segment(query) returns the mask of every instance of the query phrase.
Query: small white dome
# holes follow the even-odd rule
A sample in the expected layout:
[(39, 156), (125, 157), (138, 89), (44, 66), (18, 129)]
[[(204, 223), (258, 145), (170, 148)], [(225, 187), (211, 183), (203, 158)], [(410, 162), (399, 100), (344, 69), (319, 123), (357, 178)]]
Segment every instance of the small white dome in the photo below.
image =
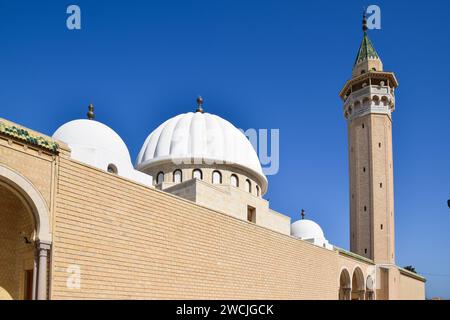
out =
[(321, 227), (315, 222), (311, 220), (302, 219), (295, 222), (291, 224), (291, 235), (295, 237), (309, 242), (321, 247), (331, 250), (333, 249), (333, 246), (329, 244), (328, 240), (325, 239), (324, 233)]
[(311, 220), (310, 220), (302, 219), (304, 220), (299, 220), (291, 224), (291, 235), (297, 237), (297, 238), (306, 239), (325, 238), (324, 235), (322, 228), (315, 222)]
[(67, 144), (71, 150), (71, 158), (98, 168), (103, 170), (108, 171), (108, 167), (115, 170), (118, 175), (132, 179), (150, 186), (152, 182), (152, 177), (135, 170), (132, 164), (129, 152), (127, 146), (117, 133), (106, 125), (94, 120), (79, 119), (71, 121), (63, 125), (56, 130), (52, 137)]
[(263, 172), (256, 152), (252, 145), (243, 132), (238, 129), (226, 120), (213, 114), (198, 112), (190, 112), (173, 117), (162, 124), (147, 137), (137, 157), (136, 168), (142, 171), (147, 167), (162, 162), (170, 160), (176, 163), (183, 163), (187, 159), (199, 159), (208, 164), (224, 164), (237, 165), (251, 172), (259, 178), (263, 192), (267, 191), (267, 180)]

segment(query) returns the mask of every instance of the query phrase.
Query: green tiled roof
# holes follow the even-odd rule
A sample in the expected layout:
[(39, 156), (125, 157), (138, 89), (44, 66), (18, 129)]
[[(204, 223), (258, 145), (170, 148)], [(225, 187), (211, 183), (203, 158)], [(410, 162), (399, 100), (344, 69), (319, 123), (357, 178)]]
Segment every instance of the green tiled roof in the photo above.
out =
[(54, 141), (50, 139), (37, 135), (31, 133), (25, 129), (12, 125), (5, 123), (0, 121), (0, 133), (8, 136), (13, 137), (33, 145), (49, 150), (53, 152), (57, 152), (59, 148), (58, 144)]
[(364, 32), (364, 34), (354, 65), (360, 64), (358, 63), (371, 59), (379, 59), (379, 57), (374, 47), (367, 34), (367, 32)]

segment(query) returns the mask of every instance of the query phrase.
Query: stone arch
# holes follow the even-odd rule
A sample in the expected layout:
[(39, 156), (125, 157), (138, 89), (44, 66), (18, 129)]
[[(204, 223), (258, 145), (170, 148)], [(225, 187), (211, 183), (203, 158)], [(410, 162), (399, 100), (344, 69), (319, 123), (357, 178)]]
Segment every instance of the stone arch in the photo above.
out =
[(364, 300), (365, 296), (365, 280), (364, 275), (360, 267), (356, 266), (353, 271), (352, 280), (352, 284), (351, 299), (354, 300)]
[(351, 296), (351, 279), (350, 274), (347, 268), (343, 267), (341, 270), (339, 280), (339, 300), (350, 300)]
[(50, 215), (45, 201), (40, 193), (32, 184), (32, 183), (20, 174), (5, 166), (0, 165), (0, 182), (11, 190), (19, 194), (21, 198), (24, 198), (28, 206), (30, 206), (33, 214), (35, 225), (35, 241), (44, 242), (50, 244), (52, 241), (52, 236), (50, 228)]
[[(17, 287), (22, 281), (27, 284), (27, 295), (23, 299), (33, 299), (46, 300), (48, 297), (48, 258), (52, 240), (52, 235), (50, 227), (50, 218), (49, 211), (44, 199), (40, 193), (29, 180), (17, 172), (3, 165), (0, 165), (0, 185), (7, 193), (12, 195), (18, 200), (27, 211), (33, 224), (32, 229), (33, 234), (32, 238), (24, 237), (25, 243), (33, 246), (31, 257), (33, 266), (25, 270), (24, 276), (11, 285)], [(16, 294), (16, 299), (21, 297)]]
[(380, 97), (378, 95), (374, 95), (372, 98), (373, 102), (374, 100), (375, 105), (379, 105), (380, 103)]

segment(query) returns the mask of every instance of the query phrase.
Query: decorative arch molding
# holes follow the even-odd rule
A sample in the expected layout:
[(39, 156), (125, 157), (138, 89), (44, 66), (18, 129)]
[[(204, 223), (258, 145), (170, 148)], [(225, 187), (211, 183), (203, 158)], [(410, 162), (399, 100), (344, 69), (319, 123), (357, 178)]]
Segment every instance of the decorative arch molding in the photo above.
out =
[(50, 217), (48, 209), (44, 199), (40, 193), (29, 180), (19, 173), (5, 166), (0, 164), (0, 183), (13, 188), (15, 192), (18, 192), (26, 200), (27, 204), (31, 207), (35, 224), (35, 240), (38, 242), (45, 243), (50, 245), (52, 241), (52, 234), (50, 228)]
[[(362, 270), (359, 266), (355, 266), (352, 273), (352, 283), (355, 276), (358, 283), (357, 283), (359, 291), (360, 290), (365, 290), (366, 288), (366, 283), (365, 278), (366, 278)], [(353, 286), (353, 283), (352, 284)]]
[(340, 270), (338, 279), (339, 287), (339, 300), (350, 300), (351, 298), (352, 278), (352, 277), (349, 271), (346, 267), (342, 267)]

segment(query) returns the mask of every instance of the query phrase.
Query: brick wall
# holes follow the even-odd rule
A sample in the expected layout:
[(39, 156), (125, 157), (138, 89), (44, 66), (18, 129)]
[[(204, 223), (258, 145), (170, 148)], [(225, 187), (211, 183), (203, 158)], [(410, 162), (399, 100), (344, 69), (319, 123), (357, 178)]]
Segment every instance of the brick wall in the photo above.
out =
[[(330, 299), (336, 299), (338, 294), (338, 256), (336, 252), (330, 251), (200, 206), (154, 189), (147, 188), (61, 157), (58, 185), (53, 250), (52, 299), (77, 298), (157, 298), (170, 299), (185, 298), (204, 299), (215, 298), (232, 299), (243, 298)], [(68, 275), (67, 267), (71, 265), (78, 265), (81, 271), (81, 289), (69, 289), (66, 285)]]

